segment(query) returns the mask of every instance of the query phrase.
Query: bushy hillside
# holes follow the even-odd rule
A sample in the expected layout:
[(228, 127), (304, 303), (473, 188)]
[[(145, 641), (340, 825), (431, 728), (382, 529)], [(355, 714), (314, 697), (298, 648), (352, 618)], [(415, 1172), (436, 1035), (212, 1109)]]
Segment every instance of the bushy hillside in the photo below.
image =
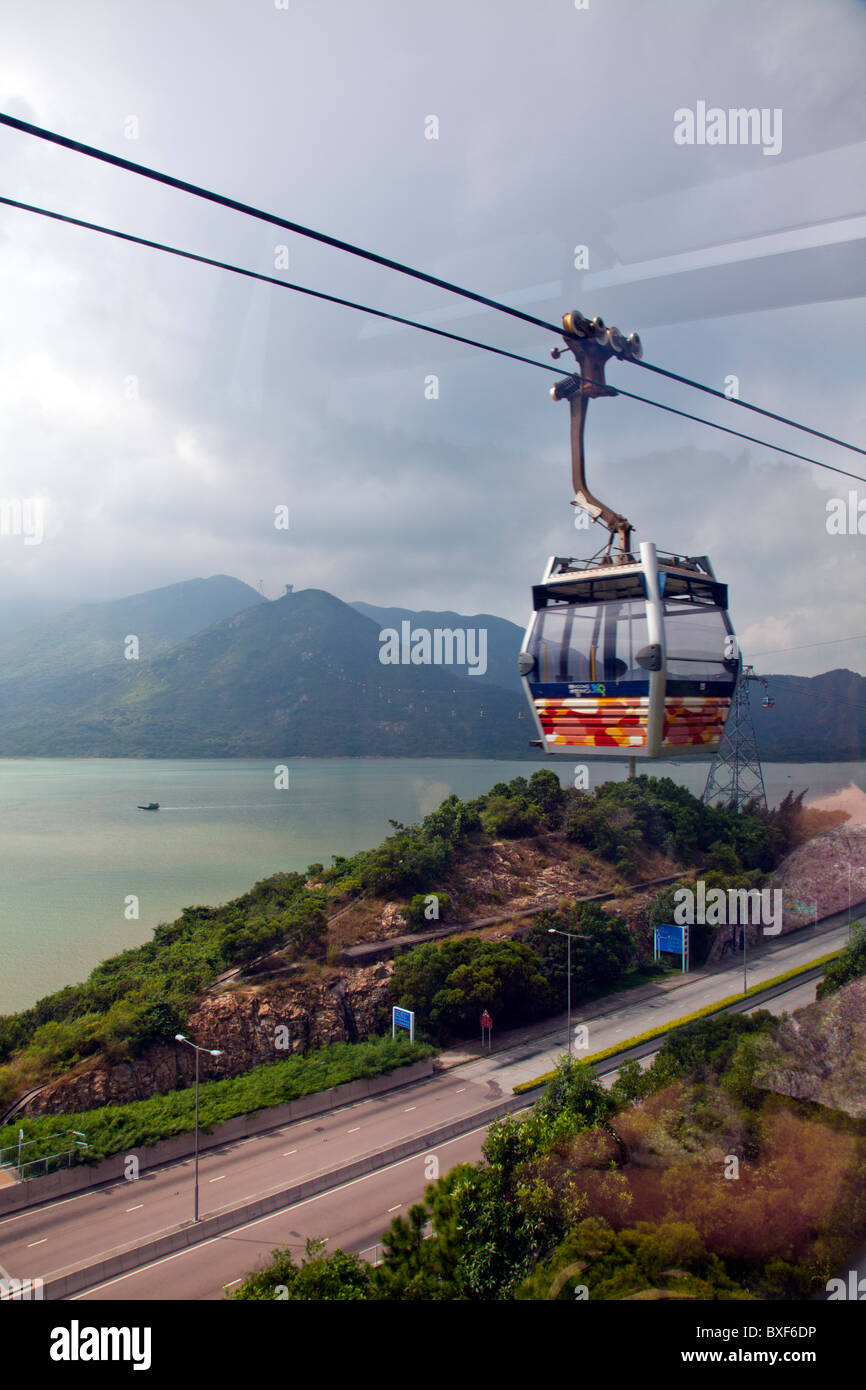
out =
[(141, 660), (148, 660), (214, 623), (265, 601), (256, 590), (231, 576), (220, 575), (187, 581), (112, 601), (81, 605), (28, 625), (11, 635), (0, 637), (0, 685), (15, 682), (14, 690), (38, 693), (41, 683), (67, 677), (70, 672), (90, 671), (105, 665), (125, 665), (124, 644), (129, 634), (138, 637)]
[[(282, 966), (326, 959), (330, 917), (348, 906), (372, 899), (395, 898), (410, 911), (416, 895), (460, 893), (464, 867), (503, 839), (570, 849), (626, 874), (640, 847), (659, 847), (685, 867), (706, 859), (721, 862), (727, 875), (771, 869), (789, 846), (793, 830), (789, 806), (764, 818), (707, 807), (667, 778), (608, 783), (592, 794), (562, 789), (554, 773), (544, 768), (465, 803), (453, 795), (415, 826), (399, 826), (378, 848), (335, 859), (329, 870), (312, 864), (307, 874), (278, 873), (224, 907), (188, 907), (174, 923), (158, 925), (150, 941), (102, 962), (84, 983), (71, 985), (18, 1014), (0, 1018), (0, 1107), (28, 1088), (100, 1055), (108, 1065), (123, 1062), (173, 1037), (219, 973), (279, 947)], [(400, 959), (395, 987), (406, 991), (424, 1018), (429, 1037), (459, 1034), (476, 1011), (478, 990), (496, 1002), (500, 1026), (553, 1012), (562, 1006), (565, 981), (561, 939), (546, 931), (553, 921), (540, 911), (526, 940), (421, 947)], [(577, 943), (572, 975), (575, 993), (607, 986), (632, 965), (638, 952), (625, 922), (590, 905), (564, 906), (558, 926), (592, 933), (592, 944)]]
[(177, 757), (404, 756), (517, 756), (528, 751), (529, 729), (520, 696), (495, 687), (482, 688), (457, 667), (381, 664), (377, 625), (324, 591), (308, 590), (256, 605), (219, 622), (151, 660), (121, 661), (87, 671), (69, 671), (28, 686), (29, 699), (22, 699), (22, 681), (0, 686), (0, 756), (44, 755)]

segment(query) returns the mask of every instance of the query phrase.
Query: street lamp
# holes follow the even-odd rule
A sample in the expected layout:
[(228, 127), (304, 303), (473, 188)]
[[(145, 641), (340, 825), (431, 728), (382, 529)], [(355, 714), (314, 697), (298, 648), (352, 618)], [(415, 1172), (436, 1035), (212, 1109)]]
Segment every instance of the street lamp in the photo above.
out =
[(203, 1048), (193, 1043), (183, 1035), (177, 1034), (174, 1039), (189, 1046), (195, 1051), (196, 1057), (195, 1090), (195, 1166), (194, 1189), (194, 1221), (198, 1223), (199, 1217), (199, 1053), (206, 1052), (215, 1057), (222, 1055), (221, 1050)]
[(585, 934), (575, 934), (566, 932), (553, 928), (548, 928), (549, 934), (559, 934), (568, 938), (567, 958), (568, 1022), (568, 1055), (570, 1061), (572, 1052), (571, 1009), (571, 939), (578, 939), (586, 940), (590, 938)]

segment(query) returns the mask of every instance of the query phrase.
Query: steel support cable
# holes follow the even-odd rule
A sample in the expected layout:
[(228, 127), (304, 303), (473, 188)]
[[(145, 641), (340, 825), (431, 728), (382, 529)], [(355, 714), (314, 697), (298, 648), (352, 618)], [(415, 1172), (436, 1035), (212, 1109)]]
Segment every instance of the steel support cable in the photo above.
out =
[[(0, 124), (194, 196), (284, 229), (444, 290), (562, 337), (562, 327), (494, 299), (375, 252), (235, 199), (33, 124), (0, 112)], [(728, 397), (716, 389), (643, 360), (628, 358), (639, 366), (777, 421), (804, 432), (865, 456), (866, 449), (740, 399)]]
[[(476, 340), (318, 290), (153, 240), (0, 195), (0, 204), (161, 252), (194, 262), (207, 265), (310, 297), (402, 324), (436, 336), (545, 370), (562, 378), (562, 368)], [(772, 450), (861, 482), (866, 482), (866, 478), (835, 466), (668, 405), (618, 387), (613, 389), (617, 394)]]

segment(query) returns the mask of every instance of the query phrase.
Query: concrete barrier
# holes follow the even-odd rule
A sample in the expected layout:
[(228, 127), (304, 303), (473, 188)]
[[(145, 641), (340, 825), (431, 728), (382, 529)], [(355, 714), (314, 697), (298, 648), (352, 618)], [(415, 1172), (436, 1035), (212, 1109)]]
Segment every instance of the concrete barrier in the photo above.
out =
[(374, 1152), (340, 1168), (314, 1175), (300, 1183), (262, 1196), (199, 1221), (175, 1227), (142, 1244), (119, 1249), (90, 1264), (61, 1271), (44, 1280), (44, 1299), (59, 1300), (179, 1251), (204, 1242), (256, 1219), (328, 1191), (417, 1154), (425, 1153), (439, 1144), (486, 1125), (507, 1114), (526, 1109), (529, 1103), (525, 1097), (511, 1097), (481, 1112), (455, 1120), (426, 1133)]
[[(218, 1126), (211, 1133), (199, 1132), (199, 1151), (203, 1152), (277, 1128), (291, 1122), (327, 1112), (358, 1100), (378, 1095), (433, 1075), (434, 1059), (428, 1058), (375, 1078), (364, 1078), (316, 1093), (282, 1105), (236, 1117)], [(91, 1166), (85, 1164), (3, 1188), (0, 1192), (0, 1216), (73, 1193), (115, 1182), (123, 1178), (126, 1154), (118, 1154)], [(138, 1159), (140, 1173), (194, 1154), (194, 1133), (185, 1133), (146, 1148), (130, 1150)]]

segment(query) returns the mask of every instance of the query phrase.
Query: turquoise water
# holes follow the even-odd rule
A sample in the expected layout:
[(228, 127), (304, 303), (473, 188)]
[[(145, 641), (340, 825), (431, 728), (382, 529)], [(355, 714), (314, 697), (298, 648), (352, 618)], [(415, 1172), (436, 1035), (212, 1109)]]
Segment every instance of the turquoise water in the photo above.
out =
[[(277, 870), (295, 870), (376, 844), (389, 832), (389, 817), (408, 824), (431, 810), (452, 791), (463, 797), (476, 796), (498, 781), (531, 774), (537, 763), (476, 760), (296, 760), (289, 762), (289, 787), (276, 790), (273, 762), (262, 760), (83, 760), (0, 759), (0, 1013), (15, 1011), (63, 985), (80, 980), (103, 958), (146, 940), (157, 923), (173, 919), (185, 905), (223, 903)], [(811, 798), (853, 783), (866, 791), (866, 763), (765, 765), (768, 798), (774, 803), (789, 789), (809, 786)], [(670, 775), (700, 794), (708, 764), (656, 765), (657, 775)], [(625, 774), (624, 763), (593, 764), (592, 784)], [(143, 814), (135, 805), (158, 800), (163, 810)], [(128, 897), (138, 898), (139, 918), (126, 917)], [(567, 785), (571, 763), (555, 766)]]

